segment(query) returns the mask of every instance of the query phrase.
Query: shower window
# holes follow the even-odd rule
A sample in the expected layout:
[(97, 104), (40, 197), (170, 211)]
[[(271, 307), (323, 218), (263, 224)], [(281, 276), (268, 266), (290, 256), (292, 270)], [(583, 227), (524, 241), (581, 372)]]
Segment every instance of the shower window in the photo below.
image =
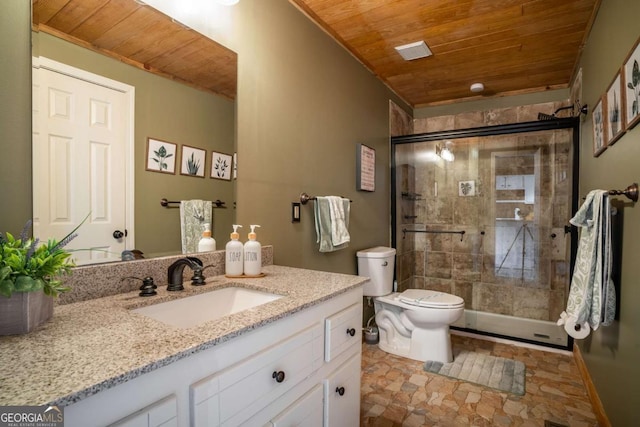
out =
[(466, 315), (454, 326), (472, 330), (563, 347), (567, 346), (567, 336), (554, 324), (564, 307), (568, 290), (572, 254), (571, 235), (565, 235), (565, 226), (578, 205), (575, 193), (574, 170), (577, 166), (577, 122), (571, 118), (549, 122), (536, 122), (393, 138), (393, 241), (398, 253), (396, 277), (399, 291), (412, 288), (437, 290), (458, 295), (465, 300)]

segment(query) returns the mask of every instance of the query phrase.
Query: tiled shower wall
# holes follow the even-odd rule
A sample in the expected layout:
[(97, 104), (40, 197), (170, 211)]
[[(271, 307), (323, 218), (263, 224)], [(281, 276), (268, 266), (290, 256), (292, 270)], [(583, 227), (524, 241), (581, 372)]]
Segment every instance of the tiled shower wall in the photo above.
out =
[[(559, 130), (491, 137), (453, 140), (450, 145), (455, 155), (454, 162), (447, 162), (434, 156), (436, 141), (396, 146), (397, 218), (397, 269), (398, 289), (418, 288), (438, 290), (462, 296), (468, 309), (534, 319), (555, 321), (564, 307), (568, 288), (569, 250), (563, 227), (569, 221), (571, 196), (571, 130)], [(423, 119), (414, 121), (415, 133), (430, 132), (536, 120), (538, 112), (554, 111), (560, 104), (541, 104), (518, 108)], [(497, 199), (524, 199), (523, 190), (497, 191), (495, 175), (531, 175), (535, 170), (537, 177), (535, 181), (535, 203), (496, 203)], [(526, 233), (527, 260), (531, 268), (525, 272), (503, 268), (496, 274), (496, 263), (500, 266), (506, 249), (516, 240), (515, 250), (522, 251), (522, 236)], [(465, 231), (463, 236), (456, 234), (403, 233), (403, 230), (422, 230)], [(471, 181), (476, 188), (473, 196), (460, 195), (461, 181)], [(515, 207), (520, 209), (519, 221), (514, 219)], [(506, 153), (514, 157), (499, 160)]]

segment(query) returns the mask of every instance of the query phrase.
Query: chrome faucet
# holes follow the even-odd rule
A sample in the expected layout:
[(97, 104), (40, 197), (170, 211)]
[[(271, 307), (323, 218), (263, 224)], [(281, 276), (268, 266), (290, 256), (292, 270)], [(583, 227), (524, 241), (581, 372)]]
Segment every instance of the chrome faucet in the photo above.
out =
[(191, 280), (193, 285), (200, 285), (204, 284), (204, 278), (202, 274), (203, 264), (201, 260), (195, 257), (185, 257), (177, 260), (168, 267), (168, 280), (167, 291), (179, 291), (184, 290), (183, 281), (183, 275), (184, 267), (188, 266), (193, 270), (194, 274)]

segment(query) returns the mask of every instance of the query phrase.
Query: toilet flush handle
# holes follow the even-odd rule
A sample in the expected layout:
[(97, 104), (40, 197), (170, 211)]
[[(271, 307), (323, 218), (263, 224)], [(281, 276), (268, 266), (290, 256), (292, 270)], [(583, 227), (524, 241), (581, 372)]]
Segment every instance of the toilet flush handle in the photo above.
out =
[(388, 266), (388, 262), (386, 261), (381, 265), (384, 267)]

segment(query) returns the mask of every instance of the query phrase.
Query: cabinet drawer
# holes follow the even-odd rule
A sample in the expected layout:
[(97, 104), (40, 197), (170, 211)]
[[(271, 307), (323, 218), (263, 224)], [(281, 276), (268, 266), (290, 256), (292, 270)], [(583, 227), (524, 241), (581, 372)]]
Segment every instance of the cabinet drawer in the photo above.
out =
[(323, 423), (323, 387), (319, 384), (312, 389), (291, 405), (264, 427), (287, 427), (294, 426), (317, 427), (322, 427)]
[(360, 377), (361, 359), (358, 353), (358, 357), (354, 357), (350, 359), (342, 365), (331, 375), (324, 382), (324, 427), (347, 427), (358, 426), (360, 421)]
[(190, 413), (191, 425), (195, 427), (216, 426), (220, 426), (220, 412), (219, 408), (220, 404), (218, 395), (219, 391), (219, 378), (215, 376), (200, 381), (190, 386)]
[(320, 365), (322, 357), (321, 349), (322, 337), (322, 328), (318, 325), (302, 332), (213, 376), (192, 385), (190, 390), (191, 400), (191, 411), (194, 426), (231, 425), (238, 425), (256, 412), (306, 378)]
[(126, 418), (111, 425), (111, 427), (161, 427), (177, 426), (177, 400), (174, 394), (140, 410)]
[(329, 362), (347, 349), (352, 345), (361, 343), (361, 338), (362, 308), (361, 304), (355, 304), (329, 317), (325, 321), (325, 361)]

